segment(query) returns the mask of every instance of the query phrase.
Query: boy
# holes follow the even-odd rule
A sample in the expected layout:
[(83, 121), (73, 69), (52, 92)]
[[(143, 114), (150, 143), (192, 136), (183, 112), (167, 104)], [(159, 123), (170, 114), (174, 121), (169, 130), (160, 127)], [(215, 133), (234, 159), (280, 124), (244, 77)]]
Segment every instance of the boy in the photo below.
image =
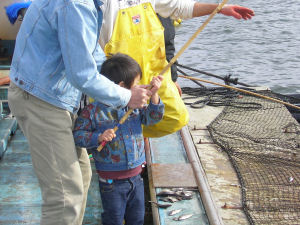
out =
[[(85, 107), (80, 116), (76, 120), (73, 135), (74, 133), (75, 144), (82, 147), (93, 148), (93, 155), (96, 167), (99, 177), (99, 185), (103, 208), (102, 219), (103, 225), (122, 225), (125, 218), (125, 224), (134, 225), (142, 225), (144, 221), (144, 188), (143, 181), (140, 175), (145, 160), (144, 145), (144, 141), (142, 133), (142, 124), (147, 125), (151, 125), (158, 122), (162, 119), (164, 111), (164, 106), (157, 93), (163, 79), (162, 75), (152, 78), (151, 85), (152, 96), (149, 105), (140, 110), (134, 110), (125, 122), (119, 128), (115, 133), (113, 129), (129, 108), (124, 108), (117, 110), (111, 108), (99, 102), (95, 102)], [(142, 75), (141, 69), (137, 62), (129, 56), (122, 54), (116, 54), (104, 62), (101, 68), (101, 73), (112, 81), (121, 86), (129, 89), (134, 86), (137, 85)], [(103, 140), (108, 142), (103, 149), (99, 152), (95, 149)]]

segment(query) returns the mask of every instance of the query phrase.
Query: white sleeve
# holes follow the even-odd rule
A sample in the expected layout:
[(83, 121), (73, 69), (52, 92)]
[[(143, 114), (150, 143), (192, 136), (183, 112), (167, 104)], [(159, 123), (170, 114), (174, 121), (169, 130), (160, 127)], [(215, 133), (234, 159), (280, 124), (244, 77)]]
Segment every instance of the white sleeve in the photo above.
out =
[(155, 4), (155, 10), (157, 13), (163, 17), (170, 17), (173, 19), (181, 18), (182, 19), (190, 19), (194, 17), (192, 17), (195, 1), (191, 0), (154, 0)]

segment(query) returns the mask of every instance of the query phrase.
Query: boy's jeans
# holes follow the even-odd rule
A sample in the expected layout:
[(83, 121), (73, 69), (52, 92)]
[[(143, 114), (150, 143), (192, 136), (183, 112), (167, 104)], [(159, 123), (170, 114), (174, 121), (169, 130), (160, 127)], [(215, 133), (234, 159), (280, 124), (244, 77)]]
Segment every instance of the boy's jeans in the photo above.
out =
[(100, 193), (101, 194), (102, 206), (104, 211), (102, 214), (102, 221), (103, 225), (122, 225), (125, 218), (125, 225), (143, 225), (144, 221), (145, 208), (144, 203), (144, 187), (143, 180), (140, 175), (138, 175), (131, 178), (119, 180), (115, 180), (110, 184), (99, 181)]

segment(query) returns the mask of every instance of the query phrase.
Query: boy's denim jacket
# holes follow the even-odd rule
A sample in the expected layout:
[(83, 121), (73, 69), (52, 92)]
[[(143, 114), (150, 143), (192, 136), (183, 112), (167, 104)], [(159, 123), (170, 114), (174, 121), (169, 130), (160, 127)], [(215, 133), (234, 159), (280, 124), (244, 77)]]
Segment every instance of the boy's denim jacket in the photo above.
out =
[(10, 80), (22, 89), (35, 96), (51, 104), (69, 111), (73, 113), (77, 111), (81, 95), (81, 91), (99, 101), (110, 106), (122, 108), (128, 104), (131, 94), (129, 90), (120, 87), (98, 73), (97, 66), (101, 65), (105, 57), (103, 52), (97, 42), (102, 21), (102, 12), (99, 7), (103, 4), (98, 0), (37, 0), (32, 2), (26, 13), (23, 21), (17, 36), (14, 54), (10, 72)]
[(98, 136), (106, 130), (111, 129), (118, 125), (120, 120), (126, 112), (127, 108), (116, 110), (108, 107), (98, 102), (95, 102), (86, 106), (76, 121), (73, 133), (74, 135), (75, 144), (81, 147), (92, 148), (93, 156), (95, 160), (96, 169), (102, 171), (120, 171), (134, 168), (145, 162), (144, 144), (144, 140), (142, 132), (142, 124), (147, 125), (152, 125), (158, 122), (162, 119), (164, 112), (164, 105), (160, 100), (160, 103), (156, 105), (151, 103), (142, 109), (135, 109), (128, 118), (119, 128), (116, 132), (116, 136), (112, 141), (107, 143), (105, 147), (99, 153), (96, 149), (98, 146)]

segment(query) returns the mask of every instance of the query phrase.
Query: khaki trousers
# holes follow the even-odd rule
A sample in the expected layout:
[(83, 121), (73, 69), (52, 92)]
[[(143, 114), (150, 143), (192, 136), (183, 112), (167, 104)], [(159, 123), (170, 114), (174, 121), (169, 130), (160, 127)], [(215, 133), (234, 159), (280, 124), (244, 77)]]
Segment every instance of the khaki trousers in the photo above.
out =
[(86, 149), (76, 148), (73, 139), (72, 128), (74, 120), (73, 115), (67, 111), (54, 106), (33, 96), (19, 88), (11, 82), (8, 92), (8, 96), (9, 106), (19, 125), (27, 139), (29, 144), (33, 166), (38, 179), (42, 194), (43, 203), (42, 208), (41, 225), (78, 225), (82, 224), (86, 203), (88, 190), (91, 178), (91, 167)]

